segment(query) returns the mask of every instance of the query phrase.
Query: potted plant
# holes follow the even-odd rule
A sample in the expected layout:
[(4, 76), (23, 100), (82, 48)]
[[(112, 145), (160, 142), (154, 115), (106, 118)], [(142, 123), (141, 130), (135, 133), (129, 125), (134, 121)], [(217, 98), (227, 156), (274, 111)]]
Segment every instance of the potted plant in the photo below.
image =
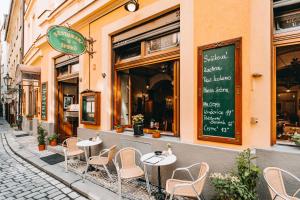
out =
[(115, 125), (115, 129), (117, 133), (121, 133), (124, 132), (124, 127), (121, 125)]
[(34, 116), (31, 114), (27, 114), (26, 117), (28, 120), (32, 120)]
[(159, 130), (153, 130), (152, 133), (152, 137), (155, 138), (160, 138), (161, 136), (161, 134)]
[(296, 133), (291, 137), (291, 140), (298, 146), (300, 146), (300, 134)]
[(250, 149), (247, 149), (239, 154), (236, 160), (236, 164), (237, 168), (230, 173), (223, 174), (219, 173), (214, 173), (210, 175), (210, 179), (212, 184), (215, 188), (217, 195), (214, 199), (219, 200), (257, 200), (257, 193), (256, 188), (259, 176), (261, 171), (252, 161), (256, 158), (251, 155)]
[(46, 145), (45, 147), (46, 142), (45, 140), (46, 134), (44, 129), (41, 125), (41, 123), (38, 127), (38, 138), (37, 136), (38, 141), (38, 145), (39, 151), (42, 151), (46, 149)]
[(52, 134), (52, 135), (48, 137), (48, 139), (50, 146), (57, 146), (57, 143), (58, 135), (56, 133)]
[(132, 116), (132, 120), (134, 132), (134, 136), (140, 136), (144, 135), (143, 131), (143, 127), (144, 117), (142, 114), (140, 114)]

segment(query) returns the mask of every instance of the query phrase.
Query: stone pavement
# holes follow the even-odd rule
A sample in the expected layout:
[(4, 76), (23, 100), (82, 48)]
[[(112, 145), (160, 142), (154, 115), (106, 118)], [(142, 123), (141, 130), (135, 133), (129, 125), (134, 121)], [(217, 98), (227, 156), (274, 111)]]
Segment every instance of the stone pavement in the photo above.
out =
[(4, 121), (0, 119), (0, 200), (4, 199), (8, 200), (13, 199), (77, 199), (110, 200), (118, 199), (118, 195), (87, 180), (84, 183), (81, 176), (72, 172), (65, 173), (64, 169), (60, 163), (54, 165), (50, 165), (42, 161), (40, 157), (49, 155), (52, 152), (48, 151), (39, 152), (37, 149), (36, 138), (31, 136), (21, 137), (17, 138), (14, 136), (25, 132), (15, 131)]
[(8, 146), (5, 138), (3, 133), (10, 130), (9, 129), (8, 125), (5, 124), (0, 126), (1, 141), (0, 142), (0, 199), (10, 200), (11, 199), (37, 199), (41, 200), (46, 199), (52, 199), (56, 200), (63, 199), (77, 199), (75, 200), (86, 199), (80, 195), (76, 192), (71, 189), (48, 175), (20, 158), (13, 153)]

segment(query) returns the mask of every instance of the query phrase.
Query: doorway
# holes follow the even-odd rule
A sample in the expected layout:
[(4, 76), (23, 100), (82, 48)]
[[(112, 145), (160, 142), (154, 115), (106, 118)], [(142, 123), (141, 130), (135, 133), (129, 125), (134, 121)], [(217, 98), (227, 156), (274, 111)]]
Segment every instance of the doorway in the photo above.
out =
[(292, 145), (294, 144), (292, 140), (293, 135), (300, 132), (300, 43), (295, 45), (291, 45), (279, 47), (276, 48), (276, 144), (282, 144)]
[(63, 140), (70, 137), (77, 137), (78, 118), (73, 116), (74, 117), (70, 117), (68, 114), (70, 111), (72, 105), (76, 105), (79, 104), (79, 87), (78, 78), (72, 78), (70, 79), (65, 80), (61, 81), (58, 81), (58, 110), (57, 117), (58, 127), (58, 136), (59, 134), (61, 140)]

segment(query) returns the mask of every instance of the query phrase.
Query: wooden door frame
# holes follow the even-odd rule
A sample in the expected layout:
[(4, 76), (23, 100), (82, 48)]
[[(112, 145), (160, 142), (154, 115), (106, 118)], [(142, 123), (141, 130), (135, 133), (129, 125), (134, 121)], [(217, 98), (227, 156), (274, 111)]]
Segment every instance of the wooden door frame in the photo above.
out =
[(300, 31), (296, 31), (298, 32), (292, 32), (278, 35), (274, 35), (273, 39), (272, 50), (272, 57), (271, 64), (272, 62), (271, 76), (271, 142), (270, 140), (271, 146), (276, 144), (277, 137), (276, 136), (276, 112), (277, 114), (276, 108), (277, 96), (276, 98), (277, 90), (277, 84), (276, 75), (277, 65), (276, 61), (277, 57), (277, 48), (294, 45), (300, 45)]

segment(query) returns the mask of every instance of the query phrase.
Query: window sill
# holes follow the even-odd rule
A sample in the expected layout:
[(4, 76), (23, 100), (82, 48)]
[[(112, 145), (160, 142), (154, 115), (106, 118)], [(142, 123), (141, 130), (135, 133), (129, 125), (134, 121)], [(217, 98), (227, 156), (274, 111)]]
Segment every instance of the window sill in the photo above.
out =
[(147, 139), (157, 140), (169, 142), (175, 142), (179, 143), (180, 142), (180, 138), (178, 137), (163, 135), (162, 134), (160, 138), (152, 138), (152, 134), (144, 134), (144, 136), (141, 136), (137, 137), (133, 135), (133, 131), (130, 131), (126, 130), (122, 133), (116, 133), (116, 131), (112, 130), (110, 131), (106, 131), (104, 132), (108, 132), (116, 134), (122, 136), (128, 136), (136, 138)]

